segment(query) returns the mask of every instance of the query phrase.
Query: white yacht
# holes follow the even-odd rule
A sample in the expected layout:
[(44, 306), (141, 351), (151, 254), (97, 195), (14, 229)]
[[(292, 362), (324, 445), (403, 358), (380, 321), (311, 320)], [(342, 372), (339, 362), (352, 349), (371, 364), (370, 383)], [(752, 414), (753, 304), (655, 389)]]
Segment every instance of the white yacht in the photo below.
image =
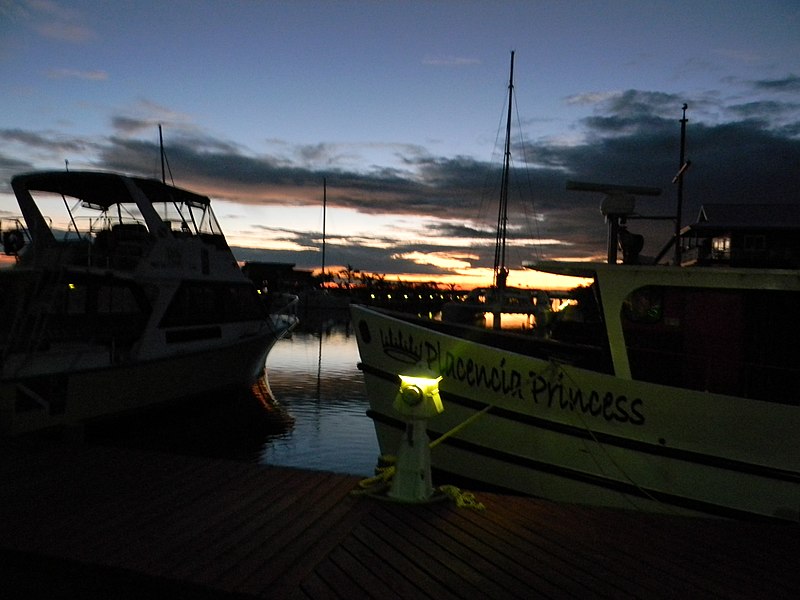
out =
[[(261, 376), (270, 347), (295, 326), (296, 317), (267, 313), (253, 283), (243, 275), (212, 212), (209, 198), (154, 180), (105, 172), (35, 172), (15, 177), (11, 182), (22, 216), (0, 219), (0, 237), (4, 251), (15, 263), (0, 270), (0, 434), (14, 434), (77, 422), (216, 390), (251, 385)], [(52, 213), (61, 208), (61, 218)]]

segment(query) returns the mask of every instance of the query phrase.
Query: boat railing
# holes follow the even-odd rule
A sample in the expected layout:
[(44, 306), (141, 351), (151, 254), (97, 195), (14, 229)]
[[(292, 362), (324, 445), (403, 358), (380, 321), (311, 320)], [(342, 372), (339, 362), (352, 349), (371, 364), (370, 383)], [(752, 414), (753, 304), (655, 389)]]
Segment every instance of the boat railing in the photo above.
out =
[(265, 303), (270, 314), (296, 315), (299, 302), (299, 296), (294, 294), (284, 293), (280, 293), (276, 294), (266, 294)]
[[(57, 271), (45, 270), (32, 285), (31, 293), (16, 299), (16, 310), (11, 318), (11, 322), (3, 349), (3, 359), (12, 353), (28, 354), (39, 349), (46, 343), (45, 337), (52, 311), (53, 304), (56, 300), (56, 289), (55, 285), (60, 279), (60, 275)], [(16, 291), (24, 293), (24, 286)], [(35, 301), (28, 300), (35, 297)]]
[[(31, 243), (32, 240), (30, 232), (26, 226), (23, 217), (19, 216), (0, 218), (0, 242), (3, 246), (3, 252), (9, 256), (18, 256), (23, 247)], [(50, 228), (51, 227), (52, 219), (44, 219)]]

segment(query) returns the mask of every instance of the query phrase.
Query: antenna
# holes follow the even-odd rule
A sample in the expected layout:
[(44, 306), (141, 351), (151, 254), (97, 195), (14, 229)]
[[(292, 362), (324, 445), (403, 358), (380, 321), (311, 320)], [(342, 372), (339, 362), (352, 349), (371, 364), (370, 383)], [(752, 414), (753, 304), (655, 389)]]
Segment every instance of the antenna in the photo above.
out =
[(691, 164), (690, 161), (685, 160), (686, 125), (688, 121), (686, 118), (686, 111), (688, 106), (685, 102), (682, 107), (683, 115), (680, 121), (681, 125), (680, 157), (679, 164), (679, 170), (671, 182), (678, 184), (677, 197), (677, 203), (675, 227), (675, 265), (681, 265), (681, 251), (680, 236), (682, 217), (683, 191), (683, 182), (685, 173)]
[(607, 263), (616, 265), (618, 244), (621, 228), (625, 223), (628, 217), (635, 213), (635, 196), (657, 196), (661, 194), (661, 189), (656, 187), (636, 186), (570, 181), (566, 182), (566, 190), (575, 191), (598, 192), (606, 195), (601, 204), (601, 212), (606, 218), (609, 227), (607, 244), (608, 250)]

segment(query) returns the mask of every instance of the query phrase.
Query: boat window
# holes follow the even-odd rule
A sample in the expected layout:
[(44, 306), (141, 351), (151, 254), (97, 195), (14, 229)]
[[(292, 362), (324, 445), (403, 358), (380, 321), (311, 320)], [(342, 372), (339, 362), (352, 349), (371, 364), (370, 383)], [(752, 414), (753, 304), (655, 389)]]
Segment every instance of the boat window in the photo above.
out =
[[(59, 290), (61, 294), (56, 293), (55, 297), (62, 296), (64, 301), (63, 308), (63, 312), (70, 315), (81, 315), (86, 314), (88, 310), (87, 305), (88, 291), (88, 287), (82, 284), (69, 283), (65, 284), (58, 284)], [(59, 312), (58, 302), (54, 306), (54, 310), (57, 314)]]
[(233, 284), (206, 282), (185, 282), (182, 283), (160, 323), (160, 327), (190, 326), (263, 319), (265, 316), (263, 307), (253, 285), (248, 282)]
[(636, 290), (629, 295), (623, 303), (622, 313), (627, 320), (638, 323), (656, 323), (660, 321), (663, 315), (662, 311), (663, 295), (661, 289), (655, 286), (647, 286)]
[(50, 299), (41, 317), (46, 324), (44, 334), (49, 342), (87, 341), (106, 344), (112, 340), (117, 344), (131, 342), (140, 335), (149, 315), (150, 309), (148, 302), (135, 286), (130, 283), (80, 276), (70, 280), (49, 282), (43, 296)]
[(596, 288), (594, 284), (587, 287), (581, 286), (568, 291), (568, 298), (560, 298), (556, 309), (551, 316), (549, 327), (551, 340), (573, 344), (589, 345), (606, 350), (608, 346), (608, 341), (602, 315), (599, 299), (596, 294)]
[(119, 315), (123, 314), (138, 313), (140, 310), (137, 302), (132, 290), (128, 286), (108, 285), (102, 285), (98, 288), (97, 301), (97, 312), (100, 314), (115, 314)]
[(782, 403), (796, 404), (800, 402), (793, 390), (800, 371), (800, 346), (796, 341), (800, 336), (800, 319), (791, 318), (800, 299), (800, 292), (771, 290), (720, 289), (660, 286), (639, 289), (631, 295), (630, 305), (623, 308), (622, 326), (632, 377), (637, 380), (697, 390)]

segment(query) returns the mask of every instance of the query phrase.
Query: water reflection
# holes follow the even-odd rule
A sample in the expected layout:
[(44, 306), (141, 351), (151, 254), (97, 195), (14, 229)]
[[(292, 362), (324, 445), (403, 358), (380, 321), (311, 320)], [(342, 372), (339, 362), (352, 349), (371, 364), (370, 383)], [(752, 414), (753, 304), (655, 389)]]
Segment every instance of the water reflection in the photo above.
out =
[(365, 414), (368, 407), (362, 375), (357, 368), (359, 358), (355, 338), (347, 326), (339, 325), (320, 333), (295, 332), (291, 338), (278, 341), (267, 359), (268, 380), (274, 396), (296, 421), (290, 430), (270, 437), (265, 441), (260, 457), (262, 463), (361, 475), (372, 475), (379, 452), (372, 422)]
[(295, 332), (291, 338), (278, 341), (269, 354), (267, 365), (269, 386), (283, 411), (267, 410), (253, 391), (202, 396), (173, 406), (158, 407), (142, 413), (106, 420), (87, 426), (84, 438), (87, 443), (151, 449), (161, 451), (367, 476), (372, 475), (379, 453), (377, 441), (372, 422), (365, 414), (368, 406), (362, 375), (357, 368), (358, 354), (356, 340), (345, 325), (338, 325), (321, 333)]

